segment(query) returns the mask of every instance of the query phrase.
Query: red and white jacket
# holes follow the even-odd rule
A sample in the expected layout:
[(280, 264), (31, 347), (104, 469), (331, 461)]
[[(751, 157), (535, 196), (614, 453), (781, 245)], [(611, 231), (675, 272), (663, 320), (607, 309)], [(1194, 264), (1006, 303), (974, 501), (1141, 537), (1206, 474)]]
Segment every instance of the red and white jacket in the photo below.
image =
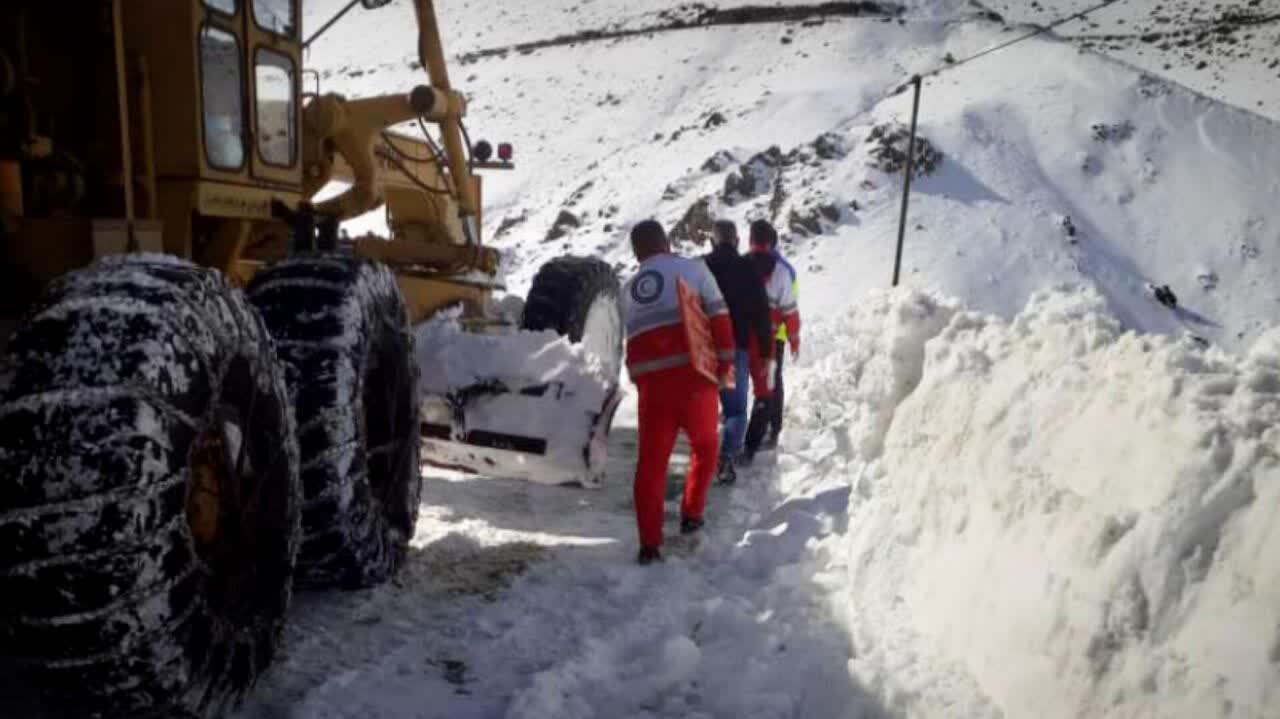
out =
[(732, 324), (728, 309), (713, 275), (704, 262), (667, 253), (651, 257), (642, 262), (636, 274), (624, 286), (622, 296), (623, 312), (627, 336), (626, 350), (628, 370), (633, 381), (659, 373), (692, 366), (688, 345), (681, 320), (676, 281), (681, 280), (700, 297), (703, 311), (709, 319), (717, 355), (719, 374), (724, 375), (732, 368), (735, 349)]
[[(776, 336), (786, 336), (793, 351), (797, 350), (800, 342), (800, 316), (793, 277), (781, 262), (776, 262), (773, 269), (764, 281), (766, 293), (769, 301), (771, 321)], [(780, 332), (779, 328), (785, 328), (785, 335)]]

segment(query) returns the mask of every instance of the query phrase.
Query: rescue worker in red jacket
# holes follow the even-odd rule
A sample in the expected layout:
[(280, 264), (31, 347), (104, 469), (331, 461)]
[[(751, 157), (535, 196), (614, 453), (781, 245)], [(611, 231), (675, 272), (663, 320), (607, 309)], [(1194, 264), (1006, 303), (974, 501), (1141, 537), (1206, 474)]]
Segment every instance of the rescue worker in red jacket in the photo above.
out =
[(677, 286), (680, 280), (699, 298), (702, 310), (709, 320), (716, 353), (717, 375), (725, 385), (731, 382), (734, 353), (733, 328), (728, 310), (715, 280), (704, 262), (672, 255), (665, 231), (657, 221), (647, 220), (636, 225), (631, 232), (631, 246), (640, 265), (635, 276), (624, 285), (622, 296), (626, 333), (627, 369), (639, 392), (639, 454), (633, 491), (640, 540), (639, 563), (646, 564), (661, 558), (665, 486), (670, 457), (680, 429), (686, 431), (692, 451), (681, 504), (681, 533), (689, 534), (702, 528), (706, 495), (716, 470), (718, 443), (719, 386), (694, 369), (680, 311)]
[[(798, 356), (800, 345), (800, 318), (793, 275), (781, 261), (776, 251), (778, 233), (768, 221), (756, 220), (751, 224), (749, 238), (751, 249), (749, 256), (753, 261), (764, 285), (769, 302), (773, 331), (778, 334), (783, 327), (793, 359)], [(748, 466), (761, 447), (772, 421), (780, 426), (782, 394), (781, 390), (783, 354), (780, 345), (768, 363), (753, 354), (751, 372), (755, 397), (740, 463)]]

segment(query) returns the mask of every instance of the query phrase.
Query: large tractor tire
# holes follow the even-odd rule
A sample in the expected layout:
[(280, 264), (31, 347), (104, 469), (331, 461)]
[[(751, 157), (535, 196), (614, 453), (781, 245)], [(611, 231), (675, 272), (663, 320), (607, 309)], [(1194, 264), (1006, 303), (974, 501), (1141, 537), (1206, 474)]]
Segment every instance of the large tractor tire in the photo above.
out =
[(282, 370), (262, 322), (243, 296), (216, 273), (161, 256), (123, 256), (105, 260), (55, 281), (13, 336), (0, 363), (0, 662), (19, 675), (8, 680), (31, 690), (36, 717), (222, 716), (268, 666), (281, 639), (300, 535), (297, 444)]
[(528, 330), (553, 330), (592, 353), (601, 361), (604, 371), (611, 381), (617, 381), (622, 367), (624, 332), (620, 301), (620, 286), (614, 270), (606, 263), (594, 258), (566, 256), (552, 260), (543, 265), (535, 276), (525, 303), (520, 328)]
[(303, 492), (303, 538), (297, 575), (299, 586), (358, 588), (379, 584), (390, 578), (404, 562), (417, 520), (421, 488), (417, 370), (405, 306), (392, 272), (384, 265), (339, 254), (293, 256), (257, 274), (247, 290), (273, 336), (294, 401), (302, 461), (300, 472)]

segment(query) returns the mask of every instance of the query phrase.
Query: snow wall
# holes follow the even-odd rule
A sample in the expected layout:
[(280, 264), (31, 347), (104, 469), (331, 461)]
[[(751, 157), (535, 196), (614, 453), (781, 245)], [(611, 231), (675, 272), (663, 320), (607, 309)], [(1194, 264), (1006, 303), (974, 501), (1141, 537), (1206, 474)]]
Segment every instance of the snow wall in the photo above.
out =
[(796, 378), (795, 424), (845, 458), (851, 483), (849, 526), (836, 551), (847, 564), (847, 585), (838, 590), (838, 611), (854, 638), (850, 672), (892, 708), (911, 716), (1163, 717), (1280, 716), (1280, 449), (1280, 328), (1264, 334), (1242, 358), (1173, 338), (1124, 333), (1093, 289), (1059, 288), (1036, 294), (1012, 322), (964, 310), (945, 298), (906, 290), (878, 296), (836, 322), (832, 332), (810, 332), (810, 367)]

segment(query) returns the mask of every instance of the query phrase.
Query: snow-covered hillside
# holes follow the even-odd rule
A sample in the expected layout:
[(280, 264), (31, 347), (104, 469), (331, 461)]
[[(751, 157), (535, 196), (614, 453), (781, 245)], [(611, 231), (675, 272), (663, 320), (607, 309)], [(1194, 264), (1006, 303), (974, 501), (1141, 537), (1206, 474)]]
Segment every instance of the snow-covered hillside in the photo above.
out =
[[(657, 567), (635, 568), (628, 451), (634, 451), (634, 404), (624, 405), (605, 489), (595, 492), (432, 474), (414, 560), (402, 584), (359, 595), (303, 597), (286, 656), (242, 716), (417, 717), (1279, 717), (1280, 699), (1280, 455), (1280, 127), (1260, 113), (1276, 114), (1280, 83), (1264, 82), (1280, 1), (1222, 2), (1209, 19), (1187, 3), (1134, 0), (926, 79), (920, 112), (932, 169), (913, 186), (902, 287), (889, 292), (900, 198), (897, 127), (909, 119), (910, 93), (894, 93), (912, 73), (928, 73), (1025, 34), (1022, 22), (1045, 23), (1097, 3), (918, 0), (832, 16), (829, 4), (785, 2), (793, 20), (662, 31), (661, 27), (754, 3), (568, 0), (510, 3), (438, 0), (454, 82), (471, 94), (471, 136), (515, 142), (517, 171), (486, 175), (486, 235), (502, 250), (510, 288), (522, 292), (541, 263), (564, 252), (602, 256), (629, 271), (628, 227), (650, 215), (681, 231), (680, 251), (693, 254), (710, 217), (774, 219), (800, 275), (805, 354), (789, 375), (788, 423), (781, 452), (733, 488), (713, 491), (709, 535)], [(379, 12), (357, 12), (311, 51), (326, 90), (360, 95), (403, 90), (424, 80), (414, 61), (411, 9), (396, 1)], [(1062, 38), (1213, 21), (1239, 9), (1257, 17), (1202, 70), (1151, 57), (1209, 50)], [(312, 2), (310, 27), (343, 3)], [(1176, 308), (1155, 301), (1148, 284), (1173, 290)]]
[[(486, 228), (506, 256), (513, 288), (520, 291), (543, 260), (568, 251), (604, 254), (625, 269), (630, 261), (624, 233), (634, 221), (653, 214), (674, 224), (706, 197), (710, 212), (738, 219), (766, 215), (785, 227), (794, 215), (822, 225), (823, 238), (788, 237), (812, 278), (810, 296), (845, 304), (889, 282), (900, 195), (897, 179), (867, 166), (868, 136), (876, 125), (909, 119), (909, 96), (883, 99), (913, 72), (926, 72), (1009, 39), (1010, 30), (952, 2), (922, 6), (898, 20), (830, 18), (802, 22), (684, 30), (620, 40), (566, 45), (454, 66), (456, 81), (473, 93), (472, 134), (515, 141), (519, 170), (487, 178)], [(1280, 188), (1280, 129), (1260, 117), (1217, 104), (1065, 43), (1035, 38), (926, 82), (920, 132), (947, 156), (937, 175), (920, 182), (913, 198), (905, 271), (911, 285), (941, 289), (977, 306), (1010, 315), (1045, 282), (1083, 277), (1098, 283), (1127, 327), (1161, 331), (1188, 331), (1233, 348), (1244, 346), (1280, 313), (1280, 212), (1273, 200)], [(619, 3), (588, 3), (578, 12), (486, 9), (465, 3), (440, 3), (445, 26), (458, 29), (455, 53), (605, 27), (653, 24), (658, 2), (624, 11)], [(381, 52), (358, 65), (351, 50), (330, 60), (322, 38), (314, 56), (331, 73), (325, 90), (368, 93), (411, 87), (422, 75), (409, 65), (412, 45), (403, 4), (352, 19), (369, 26), (379, 21), (404, 36), (401, 52)], [(727, 205), (726, 180), (771, 146), (791, 154), (829, 132), (849, 157), (763, 170), (757, 195)], [(1173, 314), (1149, 301), (1145, 284), (1170, 285), (1185, 307)]]

